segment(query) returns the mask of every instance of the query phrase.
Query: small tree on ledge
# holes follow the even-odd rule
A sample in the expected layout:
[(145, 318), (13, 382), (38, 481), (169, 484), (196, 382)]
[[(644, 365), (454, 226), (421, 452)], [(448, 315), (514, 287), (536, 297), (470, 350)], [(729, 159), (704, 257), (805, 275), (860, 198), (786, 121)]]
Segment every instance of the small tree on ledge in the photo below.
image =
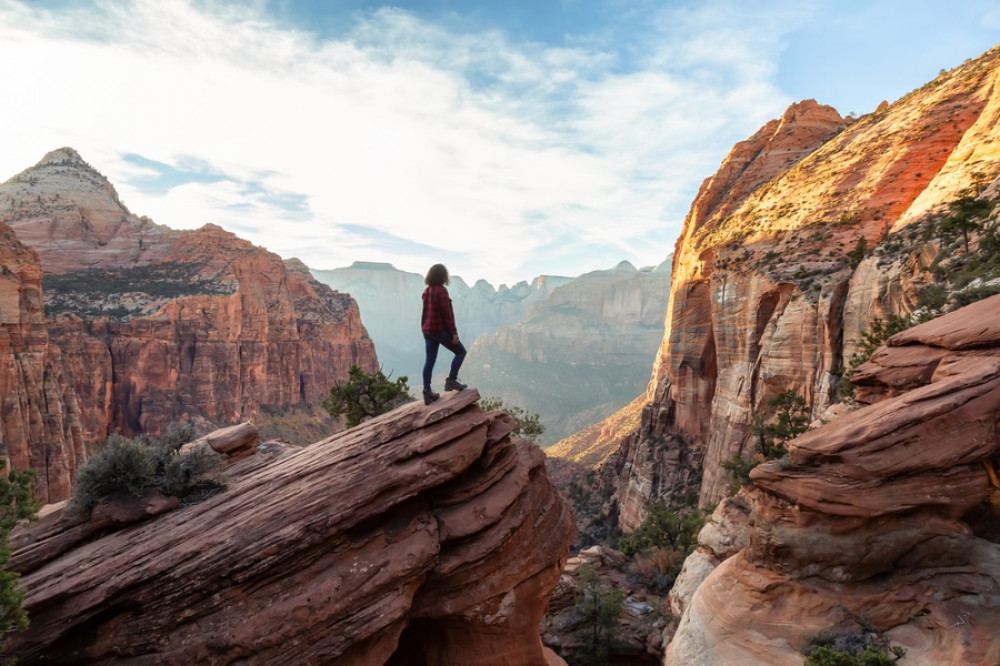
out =
[(335, 419), (345, 415), (345, 424), (348, 429), (366, 420), (387, 412), (414, 399), (409, 395), (408, 376), (401, 376), (393, 382), (380, 369), (373, 373), (366, 373), (356, 365), (352, 365), (349, 371), (349, 381), (331, 387), (330, 394), (321, 404)]

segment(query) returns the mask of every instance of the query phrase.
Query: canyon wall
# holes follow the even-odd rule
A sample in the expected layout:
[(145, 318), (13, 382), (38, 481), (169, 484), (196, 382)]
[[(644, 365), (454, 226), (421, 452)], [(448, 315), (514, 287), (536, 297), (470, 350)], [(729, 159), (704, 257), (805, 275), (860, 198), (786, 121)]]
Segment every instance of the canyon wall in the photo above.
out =
[[(372, 372), (378, 365), (373, 345), (361, 323), (357, 305), (347, 294), (338, 293), (314, 280), (300, 262), (283, 262), (281, 258), (211, 224), (194, 231), (176, 231), (133, 215), (123, 206), (110, 183), (69, 148), (48, 153), (38, 164), (0, 185), (0, 219), (40, 258), (49, 343), (62, 351), (52, 359), (52, 378), (59, 374), (61, 390), (76, 397), (77, 426), (84, 442), (102, 439), (112, 432), (160, 434), (174, 422), (189, 420), (207, 427), (260, 417), (264, 409), (313, 409), (354, 364)], [(24, 437), (27, 447), (45, 450), (50, 440)], [(44, 496), (49, 502), (65, 498), (66, 484)]]
[[(664, 662), (687, 666), (757, 665), (798, 665), (815, 639), (863, 640), (905, 650), (904, 664), (1000, 664), (1000, 640), (995, 629), (1000, 623), (1000, 480), (995, 473), (1000, 457), (1000, 300), (996, 295), (897, 334), (853, 375), (871, 404), (798, 437), (789, 444), (789, 459), (762, 464), (751, 472), (753, 487), (744, 490), (751, 506), (738, 552), (702, 570)], [(704, 550), (712, 539), (707, 527), (700, 537)]]
[(934, 280), (930, 267), (940, 259), (941, 243), (927, 233), (946, 214), (950, 203), (993, 182), (1000, 167), (1000, 91), (996, 85), (1000, 50), (994, 49), (896, 101), (854, 121), (812, 101), (797, 103), (746, 141), (736, 145), (715, 175), (705, 181), (692, 206), (676, 247), (665, 335), (651, 378), (640, 426), (621, 439), (604, 472), (617, 477), (622, 528), (633, 529), (641, 520), (645, 504), (662, 496), (677, 504), (694, 492), (703, 506), (712, 504), (725, 494), (730, 476), (720, 465), (735, 453), (751, 454), (750, 425), (776, 394), (789, 389), (805, 397), (815, 417), (837, 400), (837, 386), (846, 360), (858, 349), (862, 333), (877, 320), (914, 312), (922, 289)]
[(73, 472), (86, 457), (77, 396), (63, 371), (63, 356), (61, 350), (50, 342), (44, 314), (42, 292), (42, 274), (36, 253), (18, 242), (10, 228), (0, 223), (0, 372), (0, 454), (9, 468), (36, 470), (37, 486), (42, 499), (68, 497)]

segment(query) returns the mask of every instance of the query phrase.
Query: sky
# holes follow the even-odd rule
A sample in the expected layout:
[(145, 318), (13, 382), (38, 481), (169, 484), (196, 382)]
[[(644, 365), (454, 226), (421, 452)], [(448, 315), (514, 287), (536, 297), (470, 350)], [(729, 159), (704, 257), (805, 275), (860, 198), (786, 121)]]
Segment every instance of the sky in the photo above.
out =
[(297, 257), (318, 270), (376, 260), (419, 274), (438, 261), (470, 282), (483, 277), (495, 286), (549, 274), (574, 276), (628, 260), (638, 267), (660, 264), (671, 251), (699, 185), (713, 174), (731, 148), (796, 101), (812, 98), (845, 114), (868, 114), (1000, 42), (1000, 0), (689, 0), (400, 0), (394, 4), (353, 0), (47, 0), (0, 0), (0, 182), (38, 162), (49, 151), (68, 145), (112, 181), (130, 211), (179, 230), (215, 223), (286, 258)]

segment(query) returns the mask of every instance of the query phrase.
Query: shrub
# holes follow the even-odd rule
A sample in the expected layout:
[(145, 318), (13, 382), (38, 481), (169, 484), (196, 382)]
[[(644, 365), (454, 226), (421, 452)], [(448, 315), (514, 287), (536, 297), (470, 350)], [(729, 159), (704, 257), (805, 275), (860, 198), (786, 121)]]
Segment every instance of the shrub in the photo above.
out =
[(636, 530), (622, 538), (618, 548), (629, 557), (654, 548), (667, 547), (681, 551), (685, 557), (697, 545), (697, 536), (705, 520), (704, 514), (698, 511), (692, 511), (686, 514), (679, 514), (669, 510), (662, 500), (649, 505), (643, 522)]
[(905, 649), (899, 646), (891, 646), (887, 640), (879, 637), (873, 629), (869, 628), (860, 633), (836, 637), (815, 638), (805, 650), (807, 658), (803, 666), (892, 666), (906, 653)]
[[(786, 443), (809, 429), (809, 410), (805, 398), (791, 390), (784, 390), (768, 402), (768, 416), (757, 420), (752, 429), (757, 438), (758, 452), (767, 460), (776, 459), (788, 454)], [(776, 417), (773, 423), (764, 423), (771, 417)]]
[[(29, 469), (20, 471), (11, 469), (4, 479), (0, 474), (0, 653), (5, 648), (5, 634), (26, 628), (28, 624), (28, 616), (21, 606), (24, 592), (18, 588), (19, 574), (7, 570), (6, 566), (11, 553), (9, 542), (10, 533), (16, 525), (34, 519), (40, 504), (34, 497), (35, 473)], [(5, 461), (0, 458), (0, 471), (5, 467)]]
[(506, 405), (501, 398), (487, 397), (479, 401), (480, 406), (485, 412), (496, 411), (504, 411), (513, 418), (515, 425), (513, 432), (514, 436), (524, 437), (533, 439), (542, 435), (545, 431), (545, 427), (540, 422), (540, 417), (538, 413), (530, 413), (519, 407)]
[(737, 452), (728, 460), (721, 462), (722, 468), (730, 472), (731, 479), (728, 491), (729, 496), (735, 495), (743, 485), (749, 484), (750, 480), (750, 472), (759, 462), (746, 460)]
[(917, 306), (929, 310), (939, 311), (943, 308), (947, 301), (948, 294), (943, 286), (932, 284), (922, 289), (918, 297)]
[(380, 369), (373, 373), (366, 373), (356, 365), (352, 365), (349, 371), (349, 381), (335, 385), (330, 391), (330, 395), (322, 402), (323, 406), (333, 418), (346, 417), (345, 424), (347, 428), (353, 427), (370, 418), (380, 415), (413, 400), (409, 394), (408, 377), (402, 376), (393, 382)]
[(686, 555), (681, 550), (663, 547), (654, 547), (642, 553), (636, 554), (633, 561), (629, 566), (630, 576), (654, 593), (662, 595), (667, 593), (673, 585), (679, 573)]
[(791, 390), (787, 390), (780, 393), (768, 402), (768, 411), (756, 419), (751, 431), (756, 438), (756, 452), (751, 460), (744, 459), (739, 453), (735, 453), (729, 460), (722, 462), (722, 467), (730, 472), (731, 478), (728, 495), (735, 495), (742, 485), (749, 483), (749, 474), (754, 467), (764, 462), (779, 459), (788, 454), (786, 443), (809, 429), (809, 409), (805, 398)]
[(110, 436), (96, 454), (89, 457), (77, 473), (67, 511), (68, 515), (79, 515), (90, 512), (101, 499), (118, 493), (140, 497), (154, 489), (166, 495), (184, 498), (200, 487), (206, 486), (218, 491), (220, 484), (204, 479), (204, 475), (220, 463), (221, 457), (207, 446), (196, 447), (182, 455), (180, 451), (181, 446), (193, 439), (193, 426), (171, 427), (162, 437), (150, 439), (144, 437), (126, 438), (119, 435)]
[(863, 652), (855, 655), (850, 653), (832, 649), (824, 646), (816, 649), (805, 661), (804, 666), (891, 666), (897, 662), (873, 647), (866, 648)]
[(1000, 293), (1000, 285), (984, 285), (957, 292), (952, 296), (959, 306), (964, 306)]
[(867, 243), (866, 238), (862, 236), (858, 240), (854, 248), (847, 253), (848, 265), (853, 270), (857, 267), (867, 254)]
[(88, 458), (77, 474), (67, 512), (72, 515), (76, 515), (88, 512), (103, 498), (119, 492), (138, 497), (154, 486), (154, 465), (147, 445), (137, 439), (130, 439), (114, 434), (106, 442), (99, 452)]

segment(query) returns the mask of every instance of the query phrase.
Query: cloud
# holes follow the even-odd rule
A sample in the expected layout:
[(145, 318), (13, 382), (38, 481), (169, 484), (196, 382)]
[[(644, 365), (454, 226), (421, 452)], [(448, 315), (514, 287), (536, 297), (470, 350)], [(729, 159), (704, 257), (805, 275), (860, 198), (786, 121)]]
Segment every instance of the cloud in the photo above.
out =
[(0, 70), (0, 86), (19, 93), (0, 102), (0, 120), (15, 135), (12, 148), (0, 154), (0, 173), (13, 175), (59, 145), (71, 145), (110, 178), (132, 210), (175, 228), (193, 228), (212, 221), (284, 256), (298, 256), (312, 267), (329, 268), (361, 260), (389, 261), (415, 273), (446, 256), (454, 274), (508, 283), (544, 272), (580, 273), (628, 259), (638, 265), (658, 263), (670, 250), (698, 184), (712, 173), (733, 143), (749, 135), (790, 102), (771, 82), (780, 46), (779, 6), (770, 13), (741, 13), (728, 3), (701, 3), (637, 18), (644, 27), (624, 46), (610, 33), (556, 47), (539, 43), (513, 43), (499, 28), (463, 34), (395, 8), (359, 13), (336, 39), (279, 24), (260, 9), (172, 0), (103, 1), (71, 10), (47, 11), (23, 2), (0, 0), (0, 60), (21, 65)]

